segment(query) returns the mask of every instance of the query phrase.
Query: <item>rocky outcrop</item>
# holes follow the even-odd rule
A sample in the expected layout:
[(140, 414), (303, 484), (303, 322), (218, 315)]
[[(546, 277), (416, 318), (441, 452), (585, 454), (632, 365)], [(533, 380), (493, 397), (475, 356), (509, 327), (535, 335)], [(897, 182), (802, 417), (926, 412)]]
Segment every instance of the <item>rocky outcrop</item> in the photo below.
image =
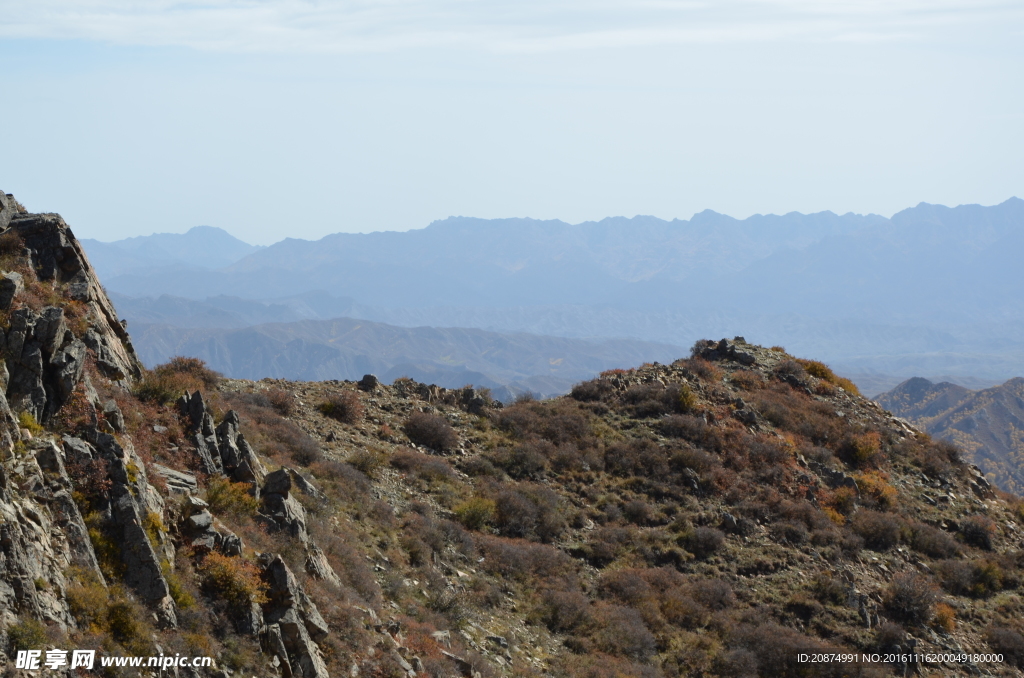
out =
[(196, 497), (188, 497), (185, 504), (185, 513), (182, 520), (181, 531), (186, 543), (199, 554), (216, 550), (228, 556), (240, 556), (245, 545), (239, 537), (222, 525), (218, 525), (217, 521), (208, 509), (208, 503)]
[(266, 627), (260, 637), (265, 651), (275, 657), (279, 663), (282, 676), (286, 678), (293, 676), (304, 678), (328, 678), (327, 668), (317, 642), (326, 638), (330, 630), (317, 608), (299, 584), (285, 562), (279, 555), (263, 554), (260, 559), (269, 588), (267, 593), (268, 601), (263, 607), (263, 614)]
[(291, 493), (292, 483), (292, 476), (284, 468), (267, 475), (261, 493), (261, 503), (260, 516), (268, 527), (281, 530), (304, 543), (308, 541), (305, 512), (301, 504)]
[(40, 214), (12, 213), (7, 228), (21, 239), (32, 270), (38, 279), (65, 290), (70, 298), (83, 304), (90, 321), (91, 335), (88, 331), (83, 340), (96, 354), (98, 367), (111, 379), (132, 382), (140, 377), (142, 366), (132, 346), (125, 326), (118, 318), (113, 306), (103, 289), (81, 246), (63, 219), (57, 214)]

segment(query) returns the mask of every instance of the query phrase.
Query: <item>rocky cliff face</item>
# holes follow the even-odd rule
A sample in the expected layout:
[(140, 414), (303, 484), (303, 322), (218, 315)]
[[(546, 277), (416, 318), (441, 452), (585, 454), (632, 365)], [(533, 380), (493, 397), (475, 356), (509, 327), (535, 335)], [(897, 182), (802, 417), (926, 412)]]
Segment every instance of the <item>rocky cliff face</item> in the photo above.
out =
[[(1024, 665), (1022, 503), (998, 491), (950, 445), (935, 441), (856, 393), (822, 365), (736, 340), (697, 343), (691, 358), (606, 373), (561, 399), (501, 406), (472, 388), (450, 390), (402, 379), (387, 387), (371, 376), (354, 383), (221, 380), (196, 360), (178, 358), (149, 372), (140, 368), (130, 341), (70, 231), (57, 215), (29, 215), (8, 195), (0, 212), (0, 293), (5, 383), (0, 395), (0, 660), (9, 676), (18, 651), (84, 648), (106, 655), (215, 657), (213, 668), (173, 667), (177, 676), (387, 676), (396, 678), (529, 676), (866, 676), (955, 673), (1019, 676)], [(887, 660), (808, 664), (799, 655), (820, 652), (878, 652)], [(905, 653), (1000, 653), (1000, 661), (906, 661)], [(147, 669), (107, 667), (107, 675), (153, 674)]]

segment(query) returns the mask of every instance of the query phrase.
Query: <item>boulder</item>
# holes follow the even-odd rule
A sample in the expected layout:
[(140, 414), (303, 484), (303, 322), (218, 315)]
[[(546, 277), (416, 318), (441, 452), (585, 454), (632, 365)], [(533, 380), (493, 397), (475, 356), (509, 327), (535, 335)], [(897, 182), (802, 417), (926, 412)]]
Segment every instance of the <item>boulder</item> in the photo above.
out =
[(286, 469), (280, 469), (267, 475), (262, 490), (263, 495), (275, 494), (280, 495), (284, 498), (288, 498), (292, 483), (292, 477)]
[(305, 568), (308, 574), (316, 579), (327, 581), (336, 586), (341, 586), (341, 581), (322, 550), (311, 539), (307, 545)]
[(194, 494), (199, 492), (197, 479), (194, 475), (168, 468), (159, 464), (152, 464), (153, 471), (165, 479), (169, 492), (177, 494)]
[(18, 272), (3, 272), (0, 276), (0, 310), (5, 311), (9, 310), (15, 296), (24, 290), (24, 284), (23, 277)]

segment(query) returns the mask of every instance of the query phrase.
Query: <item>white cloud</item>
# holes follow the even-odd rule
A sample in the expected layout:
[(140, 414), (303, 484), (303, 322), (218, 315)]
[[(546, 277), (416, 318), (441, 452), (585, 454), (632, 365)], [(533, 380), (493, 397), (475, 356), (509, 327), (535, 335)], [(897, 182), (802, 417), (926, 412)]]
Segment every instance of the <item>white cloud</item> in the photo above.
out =
[(719, 0), (704, 2), (689, 0), (596, 0), (501, 1), (465, 0), (209, 0), (205, 2), (158, 0), (0, 0), (0, 37), (98, 40), (116, 44), (185, 46), (203, 50), (247, 52), (362, 52), (445, 46), (502, 52), (564, 50), (622, 46), (692, 43), (770, 41), (784, 39), (866, 41), (916, 39), (947, 30), (986, 26), (991, 30), (1017, 31), (1024, 19), (1020, 2), (969, 2), (961, 0)]

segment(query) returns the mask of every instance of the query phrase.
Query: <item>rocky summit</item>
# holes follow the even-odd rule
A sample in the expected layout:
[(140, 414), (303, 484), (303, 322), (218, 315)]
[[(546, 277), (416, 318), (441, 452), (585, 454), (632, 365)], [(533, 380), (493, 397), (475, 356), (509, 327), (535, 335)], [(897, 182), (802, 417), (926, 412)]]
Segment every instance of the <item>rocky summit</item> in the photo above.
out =
[[(0, 400), (0, 660), (7, 675), (39, 675), (16, 664), (26, 651), (95, 649), (100, 657), (209, 656), (213, 667), (174, 666), (161, 675), (291, 677), (722, 676), (1020, 675), (1024, 662), (1022, 501), (998, 490), (948, 442), (937, 441), (863, 397), (824, 365), (735, 339), (697, 342), (688, 358), (605, 373), (558, 399), (498, 404), (485, 390), (440, 388), (406, 379), (310, 382), (225, 380), (194, 358), (180, 358), (146, 371), (76, 239), (59, 215), (28, 213), (12, 196), (0, 194), (0, 314), (3, 388)], [(158, 675), (156, 669), (98, 665), (106, 675)]]

